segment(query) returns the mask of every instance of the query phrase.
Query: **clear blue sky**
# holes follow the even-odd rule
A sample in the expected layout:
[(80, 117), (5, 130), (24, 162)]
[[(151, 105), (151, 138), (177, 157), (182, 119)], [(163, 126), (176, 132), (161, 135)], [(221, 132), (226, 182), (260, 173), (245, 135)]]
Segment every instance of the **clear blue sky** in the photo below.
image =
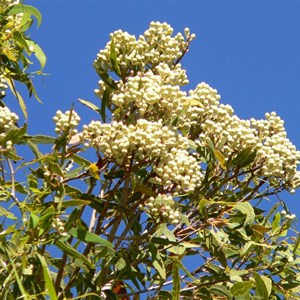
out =
[[(220, 0), (194, 1), (159, 1), (67, 0), (25, 0), (24, 3), (36, 6), (43, 15), (43, 22), (38, 30), (32, 30), (32, 38), (42, 46), (48, 58), (47, 66), (44, 72), (50, 75), (36, 80), (38, 92), (45, 104), (41, 105), (30, 99), (29, 120), (31, 133), (53, 133), (52, 117), (58, 109), (66, 110), (75, 102), (75, 108), (80, 114), (85, 123), (98, 116), (76, 102), (79, 97), (96, 103), (100, 101), (95, 97), (93, 91), (97, 86), (98, 79), (91, 65), (98, 51), (105, 46), (111, 31), (122, 29), (136, 35), (143, 34), (151, 21), (165, 21), (172, 25), (176, 33), (187, 27), (198, 36), (192, 43), (190, 51), (182, 63), (187, 70), (191, 88), (201, 81), (205, 81), (219, 91), (222, 102), (233, 106), (237, 115), (242, 118), (263, 118), (265, 112), (276, 111), (285, 121), (289, 138), (300, 148), (300, 114), (300, 1), (270, 1), (266, 0), (252, 1), (237, 0), (233, 1)], [(291, 197), (287, 195), (292, 211), (300, 217), (300, 191)]]

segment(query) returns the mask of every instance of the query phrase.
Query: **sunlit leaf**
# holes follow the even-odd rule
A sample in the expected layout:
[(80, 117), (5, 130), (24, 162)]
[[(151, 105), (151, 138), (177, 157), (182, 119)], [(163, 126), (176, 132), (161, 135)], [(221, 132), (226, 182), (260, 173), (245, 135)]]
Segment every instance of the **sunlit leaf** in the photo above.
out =
[(270, 278), (269, 281), (266, 281), (266, 277), (263, 277), (257, 273), (255, 273), (253, 274), (255, 281), (255, 289), (258, 297), (259, 296), (260, 296), (262, 300), (268, 300), (269, 298), (269, 290), (266, 286), (270, 284)]
[(106, 240), (93, 233), (90, 232), (82, 229), (77, 229), (73, 228), (69, 230), (69, 232), (70, 234), (75, 237), (82, 241), (97, 244), (111, 248), (113, 248), (113, 244)]
[(230, 289), (231, 294), (234, 296), (238, 296), (243, 295), (255, 286), (254, 282), (252, 281), (244, 281), (242, 282), (238, 282), (234, 283)]
[(51, 300), (57, 300), (58, 298), (52, 281), (51, 274), (46, 261), (44, 257), (38, 254), (37, 255), (41, 263), (43, 271), (45, 281), (45, 285), (47, 290), (48, 295), (49, 295)]

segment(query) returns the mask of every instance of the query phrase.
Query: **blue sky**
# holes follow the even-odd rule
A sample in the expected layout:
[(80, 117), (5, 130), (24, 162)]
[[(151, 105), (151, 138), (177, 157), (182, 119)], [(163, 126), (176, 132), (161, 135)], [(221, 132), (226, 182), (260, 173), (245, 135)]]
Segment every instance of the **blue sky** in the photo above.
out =
[[(181, 64), (187, 69), (191, 89), (204, 80), (219, 91), (223, 103), (232, 105), (237, 115), (242, 118), (263, 118), (266, 112), (276, 111), (285, 121), (289, 138), (300, 148), (300, 118), (299, 114), (300, 104), (300, 1), (283, 0), (279, 1), (229, 1), (223, 0), (213, 1), (175, 1), (167, 0), (141, 1), (61, 0), (25, 0), (24, 3), (36, 6), (43, 14), (43, 22), (38, 30), (32, 30), (31, 36), (44, 50), (48, 58), (45, 73), (50, 74), (36, 80), (38, 92), (44, 104), (40, 105), (34, 100), (27, 101), (29, 109), (29, 127), (31, 133), (54, 134), (54, 125), (51, 120), (57, 109), (66, 110), (75, 102), (75, 110), (79, 112), (85, 123), (98, 116), (76, 102), (79, 97), (100, 104), (93, 91), (97, 86), (98, 77), (91, 66), (98, 51), (105, 46), (111, 31), (122, 29), (136, 35), (143, 34), (151, 21), (169, 22), (177, 33), (187, 27), (198, 36), (192, 43), (190, 51)], [(298, 204), (300, 192), (292, 196), (286, 195), (292, 211), (300, 217), (300, 209)]]

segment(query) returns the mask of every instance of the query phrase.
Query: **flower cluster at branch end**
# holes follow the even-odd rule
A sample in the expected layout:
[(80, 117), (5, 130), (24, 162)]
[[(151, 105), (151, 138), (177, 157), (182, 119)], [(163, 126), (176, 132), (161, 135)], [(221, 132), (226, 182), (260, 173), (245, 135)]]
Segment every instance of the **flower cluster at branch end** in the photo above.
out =
[(127, 126), (121, 122), (114, 122), (111, 124), (103, 124), (99, 121), (93, 121), (88, 125), (84, 125), (82, 133), (82, 140), (86, 147), (90, 146), (96, 148), (98, 152), (102, 153), (120, 165), (127, 165), (132, 158), (138, 163), (147, 164), (152, 166), (155, 176), (150, 180), (154, 183), (164, 186), (166, 190), (174, 186), (177, 192), (183, 191), (190, 192), (200, 185), (202, 175), (200, 167), (194, 156), (188, 152), (188, 140), (167, 126), (163, 126), (161, 122), (153, 122), (142, 119), (138, 119), (136, 125)]
[[(266, 120), (244, 120), (235, 115), (232, 106), (220, 103), (220, 96), (216, 89), (203, 82), (188, 92), (181, 88), (188, 83), (187, 75), (180, 62), (183, 56), (187, 53), (191, 41), (196, 37), (186, 27), (184, 35), (180, 34), (173, 36), (173, 29), (166, 23), (152, 22), (149, 28), (138, 38), (120, 30), (110, 34), (111, 41), (98, 53), (94, 66), (101, 79), (95, 93), (104, 101), (111, 114), (112, 120), (111, 124), (103, 124), (99, 121), (94, 121), (83, 127), (81, 138), (86, 147), (94, 147), (100, 155), (104, 155), (117, 164), (127, 167), (133, 161), (140, 166), (146, 166), (152, 172), (148, 182), (155, 186), (163, 187), (163, 193), (159, 196), (160, 200), (179, 196), (183, 193), (191, 193), (201, 186), (206, 171), (199, 166), (206, 162), (197, 149), (204, 149), (208, 147), (215, 150), (222, 159), (222, 165), (215, 156), (215, 161), (221, 165), (219, 176), (230, 173), (252, 180), (267, 183), (275, 189), (279, 187), (293, 192), (300, 184), (300, 173), (297, 169), (300, 158), (300, 154), (287, 137), (283, 121), (274, 113), (266, 114)], [(156, 209), (162, 213), (161, 201), (158, 206), (154, 205), (156, 198), (152, 197), (146, 201), (147, 208), (154, 213)], [(250, 162), (243, 165), (238, 162), (239, 155), (242, 151), (253, 154)], [(195, 145), (190, 149), (190, 142)]]
[(68, 133), (72, 135), (78, 134), (78, 130), (76, 128), (81, 120), (79, 116), (74, 110), (68, 111), (64, 113), (59, 110), (58, 110), (53, 118), (53, 122), (54, 121), (56, 126), (54, 131), (58, 134), (64, 134)]

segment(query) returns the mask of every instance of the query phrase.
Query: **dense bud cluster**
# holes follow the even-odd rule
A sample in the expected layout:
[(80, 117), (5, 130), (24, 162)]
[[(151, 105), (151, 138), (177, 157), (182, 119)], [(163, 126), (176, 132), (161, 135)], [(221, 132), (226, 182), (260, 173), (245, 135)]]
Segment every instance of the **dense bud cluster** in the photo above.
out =
[[(173, 199), (171, 195), (162, 194), (164, 195), (159, 194), (156, 198), (152, 197), (151, 197), (147, 200), (145, 204), (146, 206), (146, 210), (150, 212), (148, 213), (155, 218), (159, 218), (170, 223), (175, 225), (179, 223), (180, 213), (180, 211), (176, 203)], [(144, 209), (143, 205), (140, 209)]]
[[(140, 117), (146, 117), (150, 120), (169, 119), (176, 118), (179, 114), (186, 97), (186, 93), (180, 90), (178, 85), (165, 84), (165, 73), (161, 75), (156, 75), (151, 71), (144, 74), (139, 72), (136, 76), (130, 77), (128, 79), (125, 83), (119, 82), (119, 89), (112, 97), (111, 102), (116, 106), (129, 111), (132, 105), (136, 106), (138, 113)], [(172, 77), (168, 77), (168, 80)]]
[(0, 6), (4, 8), (17, 4), (21, 3), (20, 2), (19, 0), (0, 0)]
[(136, 125), (127, 126), (121, 122), (114, 122), (111, 124), (103, 124), (98, 121), (92, 121), (90, 124), (83, 127), (82, 138), (86, 146), (94, 147), (100, 152), (122, 165), (128, 163), (129, 159), (133, 158), (137, 161), (148, 163), (152, 163), (153, 169), (157, 176), (152, 179), (153, 183), (159, 184), (169, 188), (176, 184), (176, 191), (190, 191), (194, 190), (196, 186), (200, 184), (201, 176), (200, 168), (195, 158), (187, 152), (188, 146), (188, 140), (167, 126), (163, 126), (161, 122), (152, 122), (142, 119), (138, 119)]
[[(167, 201), (174, 201), (172, 197), (192, 192), (201, 184), (205, 171), (199, 167), (203, 160), (201, 152), (189, 148), (189, 140), (201, 149), (208, 147), (217, 150), (222, 161), (221, 168), (227, 172), (233, 172), (234, 168), (240, 169), (240, 164), (231, 162), (243, 151), (254, 153), (253, 160), (243, 166), (245, 173), (273, 186), (281, 186), (293, 192), (295, 187), (300, 186), (300, 174), (297, 170), (300, 158), (300, 154), (287, 137), (283, 122), (275, 113), (267, 114), (265, 120), (244, 120), (235, 115), (232, 106), (220, 103), (220, 96), (216, 90), (203, 82), (197, 85), (195, 89), (188, 92), (182, 90), (182, 86), (188, 83), (186, 72), (179, 62), (188, 49), (190, 41), (195, 37), (186, 27), (184, 36), (180, 33), (172, 38), (173, 30), (167, 23), (152, 22), (148, 30), (138, 38), (120, 30), (111, 34), (111, 41), (98, 53), (94, 66), (101, 78), (96, 94), (102, 99), (106, 96), (107, 106), (112, 113), (112, 124), (103, 124), (98, 121), (94, 121), (84, 127), (81, 137), (86, 146), (95, 147), (97, 151), (118, 164), (126, 166), (132, 161), (149, 166), (152, 172), (148, 182), (163, 187), (164, 195), (146, 202), (152, 214), (156, 212), (170, 220)], [(108, 84), (107, 77), (113, 71), (121, 80), (113, 80)]]
[(67, 111), (64, 113), (59, 110), (58, 110), (53, 118), (53, 120), (56, 124), (55, 131), (57, 134), (63, 134), (68, 133), (72, 135), (74, 135), (78, 132), (76, 128), (80, 122), (80, 118), (78, 114), (73, 110), (71, 111)]
[(143, 67), (150, 66), (155, 67), (161, 63), (171, 65), (181, 58), (183, 54), (188, 48), (188, 43), (195, 38), (195, 35), (190, 33), (188, 29), (185, 30), (185, 38), (180, 32), (174, 37), (172, 37), (173, 29), (168, 23), (151, 22), (149, 29), (144, 32), (144, 35), (140, 35), (137, 40), (135, 36), (121, 30), (116, 31), (110, 35), (111, 41), (107, 44), (105, 48), (98, 53), (96, 61), (94, 63), (96, 70), (102, 69), (104, 65), (108, 70), (112, 70), (113, 68), (110, 57), (111, 54), (112, 42), (115, 49), (117, 61), (121, 69), (134, 69), (134, 67), (145, 68)]
[(12, 128), (17, 121), (18, 120), (18, 116), (13, 112), (10, 111), (9, 108), (5, 107), (0, 107), (0, 137), (5, 137), (7, 132)]
[(67, 233), (65, 231), (64, 222), (58, 217), (54, 219), (52, 223), (52, 227), (61, 235), (63, 236), (67, 236)]
[[(9, 110), (9, 108), (5, 107), (0, 107), (0, 139), (2, 140), (7, 134), (15, 125), (18, 120), (18, 116), (14, 113)], [(9, 140), (5, 142), (0, 149), (6, 151), (12, 150), (13, 148), (13, 142)]]
[(2, 75), (0, 75), (0, 98), (4, 97), (6, 94), (6, 90), (8, 87), (4, 76)]

